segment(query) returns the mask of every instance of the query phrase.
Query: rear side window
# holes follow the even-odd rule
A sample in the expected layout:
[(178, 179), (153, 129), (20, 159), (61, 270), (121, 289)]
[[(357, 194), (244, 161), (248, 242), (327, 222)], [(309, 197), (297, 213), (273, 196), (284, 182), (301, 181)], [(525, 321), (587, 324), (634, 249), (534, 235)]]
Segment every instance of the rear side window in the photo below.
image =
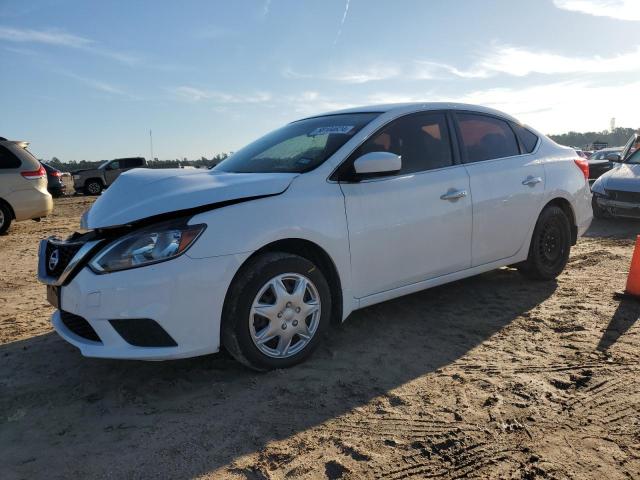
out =
[(450, 138), (445, 115), (441, 113), (425, 113), (406, 116), (394, 121), (372, 136), (355, 151), (352, 157), (353, 161), (366, 153), (382, 151), (394, 153), (401, 156), (402, 168), (399, 174), (405, 174), (452, 166), (452, 156)]
[(143, 164), (143, 160), (140, 158), (129, 158), (127, 159), (121, 159), (120, 162), (121, 168), (134, 168), (139, 167)]
[(5, 147), (0, 145), (0, 169), (13, 169), (21, 167), (21, 162), (10, 150)]
[(513, 127), (524, 149), (524, 153), (532, 153), (536, 146), (538, 141), (538, 136), (533, 133), (523, 126), (516, 124), (512, 124)]
[(507, 122), (496, 118), (477, 114), (456, 114), (460, 132), (465, 161), (469, 163), (519, 155), (520, 153), (515, 134)]

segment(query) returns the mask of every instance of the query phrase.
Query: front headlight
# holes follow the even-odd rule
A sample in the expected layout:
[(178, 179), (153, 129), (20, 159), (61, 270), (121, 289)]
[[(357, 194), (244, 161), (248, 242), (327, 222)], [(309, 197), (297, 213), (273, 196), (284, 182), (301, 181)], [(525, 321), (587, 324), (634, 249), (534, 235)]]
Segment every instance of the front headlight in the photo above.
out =
[(599, 177), (593, 184), (591, 187), (591, 191), (594, 196), (601, 196), (605, 197), (608, 196), (605, 188), (604, 187), (604, 181), (601, 179), (604, 177)]
[(102, 249), (90, 263), (90, 268), (96, 273), (106, 273), (129, 269), (157, 263), (177, 257), (186, 251), (206, 228), (205, 224), (193, 225), (187, 225), (183, 222), (170, 222), (158, 224), (135, 231), (112, 242)]

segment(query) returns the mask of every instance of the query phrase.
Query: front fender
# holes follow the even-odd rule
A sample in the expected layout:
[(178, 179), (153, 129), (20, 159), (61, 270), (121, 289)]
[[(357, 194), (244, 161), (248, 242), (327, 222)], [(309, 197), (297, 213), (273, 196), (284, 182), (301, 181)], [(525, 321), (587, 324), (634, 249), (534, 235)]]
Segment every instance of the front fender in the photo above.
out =
[[(191, 219), (190, 224), (206, 223), (207, 229), (187, 253), (191, 258), (205, 258), (209, 257), (252, 253), (267, 245), (280, 240), (293, 239), (300, 239), (312, 242), (324, 250), (334, 263), (342, 284), (344, 300), (351, 298), (351, 277), (349, 247), (344, 199), (338, 185), (334, 183), (313, 181), (303, 177), (296, 179), (288, 190), (282, 194), (248, 201), (197, 214)], [(345, 311), (349, 310), (349, 304), (345, 300)]]

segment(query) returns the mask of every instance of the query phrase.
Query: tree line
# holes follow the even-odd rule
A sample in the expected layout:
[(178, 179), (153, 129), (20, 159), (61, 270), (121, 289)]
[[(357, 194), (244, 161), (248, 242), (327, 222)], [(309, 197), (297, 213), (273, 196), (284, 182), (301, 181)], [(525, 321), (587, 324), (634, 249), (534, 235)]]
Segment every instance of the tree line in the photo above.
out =
[(548, 135), (557, 143), (563, 145), (583, 148), (596, 142), (602, 142), (607, 143), (609, 147), (617, 147), (624, 146), (631, 136), (639, 130), (631, 128), (626, 128), (618, 127), (611, 131), (593, 132), (570, 132), (558, 135)]
[[(156, 159), (148, 162), (148, 167), (153, 168), (176, 168), (188, 166), (199, 168), (209, 168), (216, 165), (229, 156), (231, 153), (219, 153), (209, 159), (204, 156), (197, 160), (180, 159), (170, 160), (160, 160)], [(54, 156), (50, 161), (44, 161), (58, 170), (69, 172), (82, 169), (89, 169), (96, 168), (106, 160), (95, 161), (81, 160), (63, 161)]]

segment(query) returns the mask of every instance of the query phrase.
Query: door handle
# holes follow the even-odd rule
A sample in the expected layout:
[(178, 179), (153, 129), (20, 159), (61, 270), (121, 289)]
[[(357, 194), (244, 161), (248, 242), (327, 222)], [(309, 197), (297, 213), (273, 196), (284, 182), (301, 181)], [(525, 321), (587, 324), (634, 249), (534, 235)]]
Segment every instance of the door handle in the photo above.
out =
[(534, 186), (539, 183), (543, 181), (541, 177), (534, 177), (530, 175), (522, 182), (523, 185)]
[(440, 196), (440, 200), (445, 200), (454, 201), (467, 196), (467, 191), (465, 190), (461, 190), (449, 189), (446, 193)]

